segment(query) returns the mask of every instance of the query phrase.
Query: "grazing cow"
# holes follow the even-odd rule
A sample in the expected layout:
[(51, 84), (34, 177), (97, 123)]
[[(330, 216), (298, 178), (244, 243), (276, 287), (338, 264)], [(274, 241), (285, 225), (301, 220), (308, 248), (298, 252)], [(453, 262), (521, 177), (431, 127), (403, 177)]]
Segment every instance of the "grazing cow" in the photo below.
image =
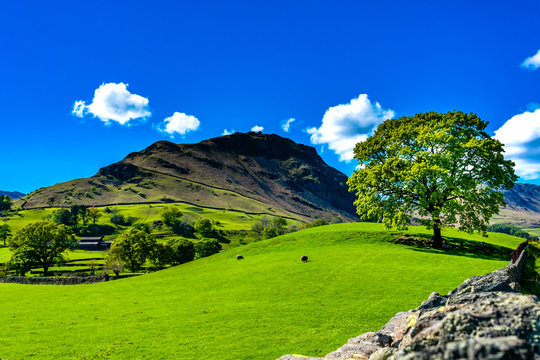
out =
[(241, 255), (237, 255), (236, 258), (237, 260), (241, 260), (245, 258)]
[(304, 255), (301, 256), (301, 261), (303, 262), (307, 262), (308, 260), (308, 256)]

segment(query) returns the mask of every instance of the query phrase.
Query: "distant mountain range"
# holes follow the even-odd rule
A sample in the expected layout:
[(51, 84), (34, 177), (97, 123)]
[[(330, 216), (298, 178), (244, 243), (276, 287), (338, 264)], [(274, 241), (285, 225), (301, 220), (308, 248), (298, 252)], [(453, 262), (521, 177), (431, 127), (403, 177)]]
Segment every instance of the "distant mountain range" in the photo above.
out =
[(131, 153), (121, 161), (103, 168), (95, 175), (89, 178), (75, 180), (36, 190), (23, 199), (22, 207), (26, 209), (44, 207), (68, 206), (74, 204), (105, 205), (133, 203), (184, 202), (203, 207), (240, 210), (251, 213), (266, 213), (307, 219), (339, 217), (344, 220), (356, 220), (357, 216), (353, 205), (354, 197), (346, 185), (347, 176), (324, 162), (313, 147), (296, 143), (289, 139), (274, 135), (250, 132), (219, 137), (192, 144), (176, 144), (166, 141), (160, 141), (139, 152)]
[(512, 190), (506, 191), (505, 198), (507, 205), (505, 208), (501, 209), (500, 214), (494, 217), (495, 221), (515, 224), (523, 227), (540, 228), (540, 185), (517, 183)]
[(18, 199), (24, 197), (26, 194), (16, 191), (11, 192), (7, 191), (4, 191), (0, 190), (0, 195), (6, 195), (12, 198), (13, 199)]

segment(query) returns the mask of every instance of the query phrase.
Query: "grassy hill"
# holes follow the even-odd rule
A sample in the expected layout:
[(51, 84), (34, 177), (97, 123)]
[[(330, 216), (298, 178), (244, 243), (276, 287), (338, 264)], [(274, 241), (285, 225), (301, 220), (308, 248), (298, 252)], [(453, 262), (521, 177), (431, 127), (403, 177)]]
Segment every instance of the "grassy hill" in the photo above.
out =
[(279, 136), (251, 132), (234, 134), (211, 139), (195, 144), (176, 144), (166, 141), (160, 141), (139, 152), (131, 153), (121, 161), (103, 168), (94, 176), (84, 179), (78, 179), (36, 190), (24, 198), (20, 206), (24, 209), (69, 206), (75, 204), (93, 206), (124, 204), (182, 202), (206, 208), (240, 210), (251, 213), (266, 213), (272, 215), (292, 214), (299, 219), (309, 219), (338, 216), (344, 220), (357, 220), (352, 197), (346, 184), (347, 176), (326, 164), (313, 148)]
[[(491, 234), (487, 239), (450, 230), (443, 233), (458, 247), (448, 253), (399, 243), (410, 243), (407, 236), (394, 236), (377, 224), (356, 223), (319, 227), (244, 246), (173, 268), (135, 278), (89, 285), (67, 286), (32, 286), (0, 283), (0, 326), (5, 330), (1, 343), (2, 358), (77, 359), (109, 358), (114, 359), (274, 359), (285, 353), (325, 354), (337, 347), (348, 338), (381, 327), (395, 312), (415, 307), (433, 291), (445, 293), (472, 275), (485, 273), (506, 265), (508, 252), (522, 240), (502, 234)], [(407, 234), (428, 234), (425, 228), (411, 227)], [(490, 244), (479, 253), (475, 250), (480, 241)], [(301, 263), (298, 258), (304, 254), (309, 256), (310, 262)], [(234, 260), (237, 253), (244, 254), (245, 261)]]

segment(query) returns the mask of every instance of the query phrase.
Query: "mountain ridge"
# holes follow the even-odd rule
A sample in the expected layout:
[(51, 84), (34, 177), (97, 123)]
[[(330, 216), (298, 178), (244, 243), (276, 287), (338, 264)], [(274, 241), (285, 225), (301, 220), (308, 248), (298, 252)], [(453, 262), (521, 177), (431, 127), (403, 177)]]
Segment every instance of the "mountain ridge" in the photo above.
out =
[(4, 195), (6, 195), (13, 199), (18, 199), (24, 197), (26, 194), (16, 191), (6, 191), (0, 190), (0, 195), (6, 196)]
[(39, 189), (25, 197), (22, 208), (26, 209), (43, 207), (68, 206), (73, 204), (96, 205), (111, 205), (121, 203), (185, 202), (205, 207), (241, 209), (247, 212), (281, 215), (294, 214), (304, 219), (310, 219), (336, 216), (348, 221), (357, 220), (353, 204), (354, 196), (348, 192), (347, 176), (326, 164), (313, 147), (301, 144), (274, 134), (267, 134), (248, 132), (218, 137), (191, 144), (177, 144), (164, 140), (154, 143), (141, 151), (129, 153), (123, 160), (101, 168), (93, 177), (74, 180)]

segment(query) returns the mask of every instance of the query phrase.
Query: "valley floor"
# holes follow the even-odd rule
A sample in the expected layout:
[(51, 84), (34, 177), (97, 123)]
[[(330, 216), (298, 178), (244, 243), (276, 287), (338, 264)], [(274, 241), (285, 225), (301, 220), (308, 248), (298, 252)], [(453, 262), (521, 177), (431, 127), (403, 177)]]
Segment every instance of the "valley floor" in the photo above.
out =
[[(492, 234), (487, 238), (449, 231), (444, 234), (453, 242), (467, 245), (447, 252), (391, 242), (397, 238), (377, 224), (356, 223), (318, 227), (239, 247), (176, 267), (134, 278), (95, 284), (71, 286), (0, 284), (0, 327), (4, 329), (0, 342), (1, 356), (8, 359), (92, 359), (96, 358), (125, 359), (274, 359), (293, 350), (310, 356), (326, 354), (351, 337), (380, 327), (396, 312), (416, 307), (433, 291), (444, 294), (472, 275), (482, 274), (507, 265), (506, 255), (523, 240), (502, 234)], [(490, 250), (480, 253), (473, 251), (481, 241), (487, 243)], [(410, 227), (409, 234), (428, 233), (424, 228)], [(309, 262), (300, 262), (300, 255), (308, 255)], [(246, 259), (239, 261), (234, 258), (240, 252)]]

